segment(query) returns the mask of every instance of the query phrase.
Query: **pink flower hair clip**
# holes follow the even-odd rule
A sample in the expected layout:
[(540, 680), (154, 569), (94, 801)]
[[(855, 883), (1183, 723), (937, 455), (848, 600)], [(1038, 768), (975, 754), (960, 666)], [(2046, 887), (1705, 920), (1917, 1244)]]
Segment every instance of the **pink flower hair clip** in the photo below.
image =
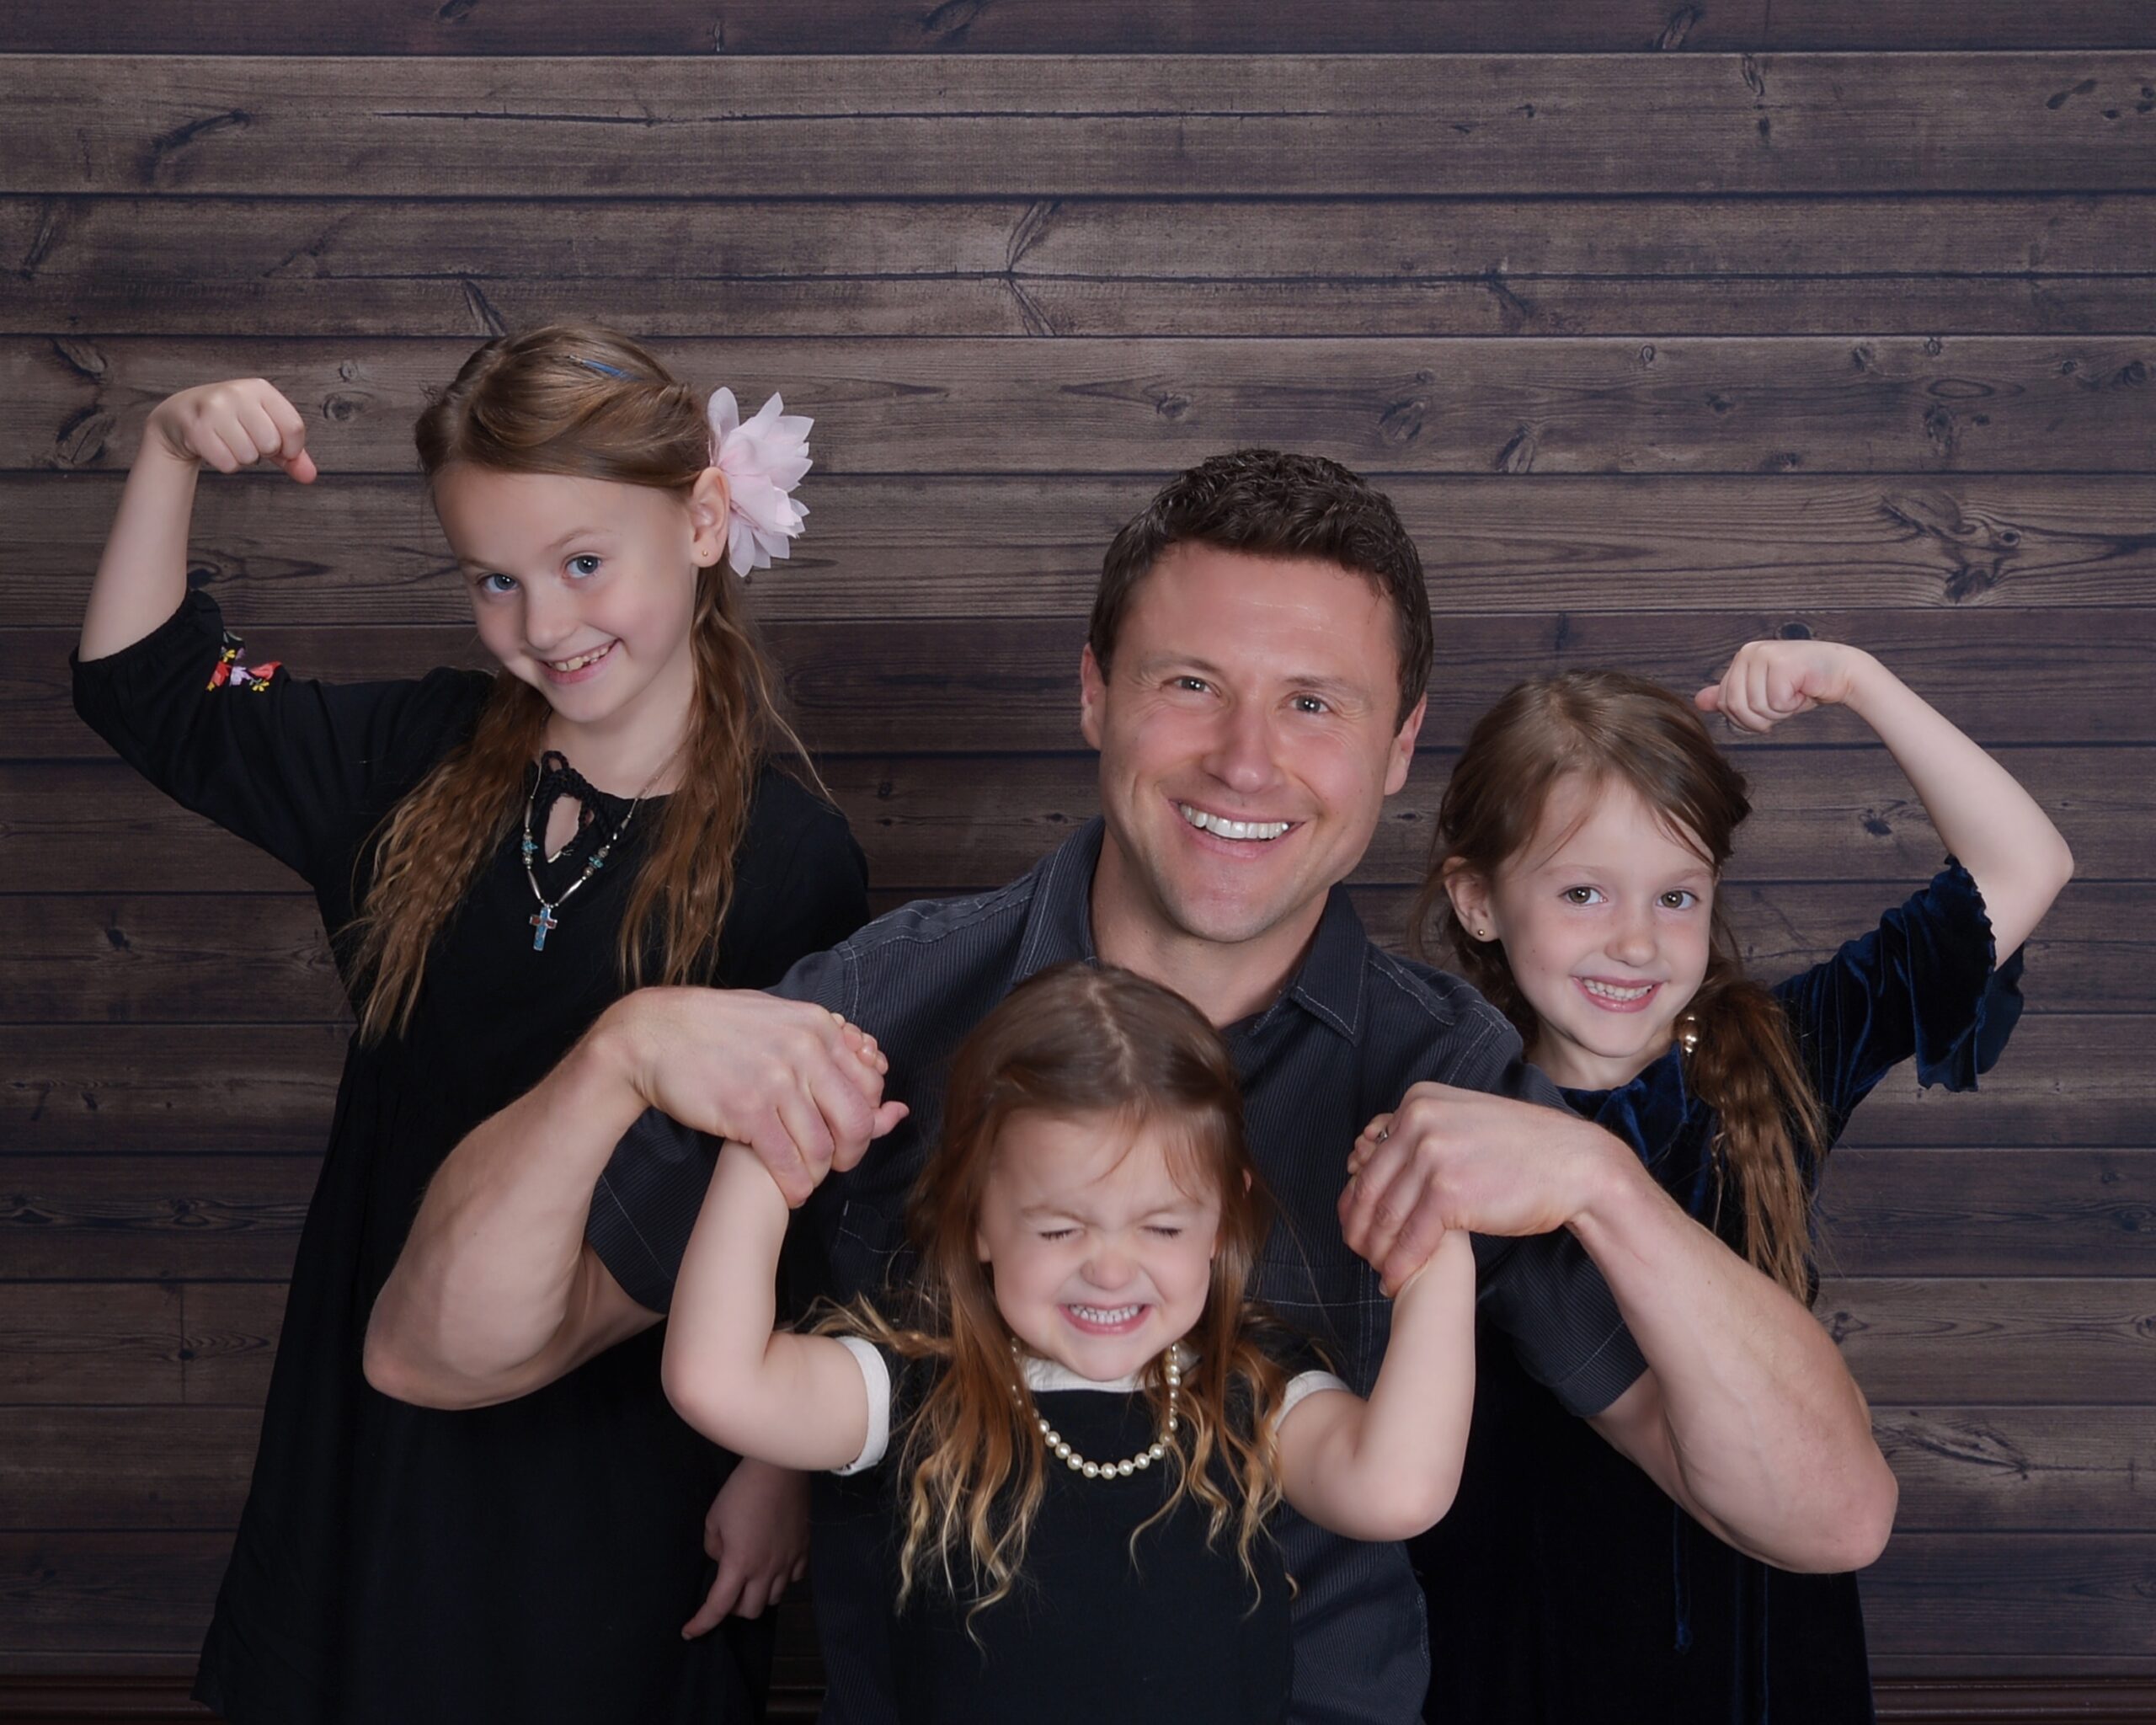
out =
[(807, 511), (789, 495), (812, 466), (807, 443), (813, 419), (784, 414), (782, 398), (775, 393), (752, 419), (742, 422), (733, 391), (722, 387), (711, 396), (707, 413), (712, 435), (712, 463), (726, 475), (731, 498), (727, 544), (730, 567), (741, 577), (790, 555), (789, 540), (801, 532)]

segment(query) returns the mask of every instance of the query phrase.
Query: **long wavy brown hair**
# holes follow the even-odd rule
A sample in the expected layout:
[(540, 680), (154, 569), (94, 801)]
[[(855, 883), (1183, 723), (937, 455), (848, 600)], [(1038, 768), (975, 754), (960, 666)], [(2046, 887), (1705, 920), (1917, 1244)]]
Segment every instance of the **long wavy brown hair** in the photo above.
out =
[[(1197, 1357), (1182, 1377), (1177, 1429), (1166, 1439), (1176, 1484), (1149, 1527), (1191, 1498), (1205, 1509), (1210, 1541), (1228, 1534), (1254, 1589), (1258, 1584), (1252, 1554), (1280, 1495), (1273, 1424), (1285, 1387), (1285, 1371), (1262, 1342), (1282, 1331), (1245, 1298), (1271, 1212), (1244, 1139), (1240, 1095), (1230, 1057), (1217, 1031), (1184, 999), (1126, 970), (1071, 963), (1043, 972), (1020, 985), (965, 1040), (953, 1060), (942, 1138), (912, 1195), (908, 1223), (922, 1261), (906, 1323), (891, 1323), (860, 1302), (827, 1323), (864, 1331), (904, 1356), (937, 1362), (936, 1381), (908, 1424), (898, 1466), (907, 1484), (899, 1600), (931, 1574), (954, 1599), (970, 1595), (969, 1616), (1006, 1597), (1022, 1574), (1028, 1535), (1043, 1498), (1048, 1459), (1032, 1394), (1013, 1367), (1012, 1336), (995, 1303), (991, 1268), (977, 1257), (978, 1222), (985, 1190), (1007, 1124), (1022, 1113), (1099, 1119), (1105, 1137), (1125, 1140), (1143, 1124), (1172, 1127), (1178, 1184), (1221, 1200), (1220, 1236), (1203, 1311), (1187, 1341)], [(1166, 1424), (1166, 1386), (1156, 1361), (1145, 1385), (1157, 1423)]]
[[(456, 463), (513, 474), (561, 475), (650, 487), (686, 499), (711, 460), (710, 432), (699, 399), (639, 344), (596, 324), (558, 324), (485, 343), (420, 415), (414, 433), (427, 484)], [(624, 985), (706, 980), (712, 970), (758, 772), (766, 759), (784, 759), (817, 784), (805, 750), (780, 710), (777, 680), (750, 621), (741, 586), (723, 558), (697, 571), (692, 628), (696, 681), (677, 789), (664, 801), (621, 927), (618, 958)], [(391, 812), (374, 850), (372, 881), (350, 929), (363, 1039), (405, 1033), (416, 1007), (431, 948), (515, 825), (551, 708), (541, 692), (510, 676), (496, 676), (470, 739), (444, 758)]]
[(1782, 1012), (1769, 991), (1746, 977), (1718, 888), (1738, 827), (1751, 812), (1746, 781), (1718, 748), (1693, 705), (1668, 689), (1625, 672), (1576, 671), (1517, 683), (1475, 725), (1440, 804), (1428, 871), (1411, 921), (1410, 949), (1459, 971), (1506, 1015), (1531, 1048), (1540, 1022), (1514, 979), (1501, 942), (1474, 940), (1460, 924), (1446, 884), (1460, 871), (1487, 882), (1533, 843), (1553, 788), (1566, 776), (1628, 785), (1712, 867), (1716, 880), (1705, 977), (1685, 1011), (1699, 1039), (1684, 1066), (1688, 1085), (1715, 1110), (1718, 1206), (1734, 1194), (1748, 1260), (1801, 1300), (1812, 1300), (1808, 1190), (1801, 1155), (1815, 1170), (1826, 1149), (1818, 1106)]

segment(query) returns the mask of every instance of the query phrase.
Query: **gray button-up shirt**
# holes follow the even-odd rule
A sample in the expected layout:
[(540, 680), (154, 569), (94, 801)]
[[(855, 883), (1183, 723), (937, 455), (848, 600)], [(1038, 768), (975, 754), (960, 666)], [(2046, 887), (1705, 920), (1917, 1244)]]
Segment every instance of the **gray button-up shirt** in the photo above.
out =
[[(1429, 1080), (1563, 1106), (1547, 1079), (1524, 1063), (1518, 1033), (1464, 981), (1386, 955), (1369, 941), (1345, 891), (1335, 887), (1300, 969), (1278, 1001), (1225, 1030), (1243, 1086), (1247, 1139), (1278, 1207), (1254, 1293), (1317, 1338), (1358, 1393), (1370, 1390), (1386, 1345), (1391, 1312), (1375, 1274), (1342, 1241), (1336, 1210), (1353, 1140), (1374, 1115), (1394, 1108), (1411, 1084)], [(1011, 886), (972, 898), (908, 905), (872, 923), (836, 948), (802, 960), (773, 992), (825, 1005), (876, 1036), (890, 1061), (886, 1097), (908, 1103), (910, 1115), (852, 1171), (827, 1179), (802, 1215), (824, 1261), (825, 1291), (838, 1300), (879, 1292), (905, 1258), (904, 1206), (939, 1129), (944, 1074), (957, 1044), (1020, 980), (1067, 959), (1096, 962), (1089, 901), (1103, 829), (1095, 820)], [(1283, 1509), (1275, 1526), (1296, 1583), (1294, 1712), (1298, 1725), (1417, 1720), (1430, 1670), (1422, 1599), (1401, 1546), (1346, 1541)], [(1514, 1240), (1476, 1236), (1481, 1311), (1508, 1335), (1528, 1371), (1581, 1416), (1602, 1411), (1645, 1367), (1598, 1272), (1569, 1233)], [(587, 1237), (627, 1291), (645, 1306), (664, 1311), (707, 1181), (714, 1146), (654, 1111), (624, 1136), (596, 1190)], [(894, 1719), (882, 1573), (865, 1504), (825, 1487), (816, 1516), (815, 1601), (830, 1685), (825, 1720), (846, 1725)]]

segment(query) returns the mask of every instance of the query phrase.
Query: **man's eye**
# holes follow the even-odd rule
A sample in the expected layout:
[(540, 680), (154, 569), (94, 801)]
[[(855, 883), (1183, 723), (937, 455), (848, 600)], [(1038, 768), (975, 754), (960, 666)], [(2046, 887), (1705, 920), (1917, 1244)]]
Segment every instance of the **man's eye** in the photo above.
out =
[(1326, 702), (1321, 697), (1306, 695), (1295, 697), (1294, 705), (1297, 711), (1307, 713), (1322, 713), (1330, 710)]
[(1172, 680), (1172, 686), (1188, 692), (1206, 692), (1210, 686), (1203, 679), (1193, 676), (1177, 676)]
[(601, 560), (597, 555), (586, 553), (570, 558), (566, 566), (570, 574), (582, 578), (595, 574), (601, 565)]

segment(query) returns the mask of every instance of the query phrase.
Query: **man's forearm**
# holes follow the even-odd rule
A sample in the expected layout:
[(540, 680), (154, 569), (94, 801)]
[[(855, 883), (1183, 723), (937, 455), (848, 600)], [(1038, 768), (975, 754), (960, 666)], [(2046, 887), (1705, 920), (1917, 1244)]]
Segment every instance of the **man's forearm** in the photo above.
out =
[(1876, 1559), (1891, 1530), (1898, 1488), (1872, 1437), (1866, 1404), (1825, 1330), (1795, 1298), (1737, 1256), (1676, 1205), (1623, 1146), (1614, 1140), (1592, 1199), (1570, 1225), (1604, 1277), (1651, 1370), (1652, 1385), (1636, 1386), (1598, 1426), (1722, 1538), (1763, 1560), (1790, 1569), (1835, 1571), (1860, 1567)]
[(573, 1363), (550, 1356), (571, 1343), (571, 1331), (590, 1327), (595, 1300), (610, 1304), (597, 1325), (616, 1340), (639, 1326), (616, 1288), (601, 1295), (584, 1258), (584, 1232), (595, 1186), (618, 1140), (645, 1108), (622, 1051), (604, 1018), (544, 1081), (467, 1135), (446, 1160), (430, 1183), (401, 1258), (376, 1300), (366, 1338), (366, 1375), (384, 1392), (434, 1405), (471, 1405), (523, 1393)]

